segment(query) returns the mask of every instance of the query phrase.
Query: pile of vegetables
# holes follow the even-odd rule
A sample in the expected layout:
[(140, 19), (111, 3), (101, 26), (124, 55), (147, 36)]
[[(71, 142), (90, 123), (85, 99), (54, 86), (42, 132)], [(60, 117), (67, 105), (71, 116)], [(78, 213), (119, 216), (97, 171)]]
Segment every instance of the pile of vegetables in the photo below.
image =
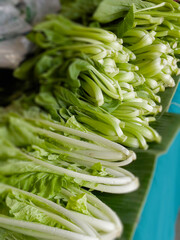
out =
[[(111, 193), (125, 193), (133, 191), (137, 189), (139, 185), (138, 180), (133, 174), (121, 167), (135, 160), (136, 156), (133, 151), (127, 149), (120, 145), (93, 133), (88, 133), (68, 127), (54, 120), (45, 112), (33, 105), (23, 106), (25, 99), (16, 102), (7, 109), (2, 109), (0, 123), (0, 143), (1, 147), (0, 152), (1, 165), (0, 172), (0, 196), (1, 198), (0, 227), (17, 232), (26, 239), (24, 235), (32, 236), (35, 239), (75, 239), (114, 239), (122, 233), (122, 224), (116, 215), (112, 210), (93, 195), (83, 188)], [(71, 120), (73, 123), (73, 116)]]
[[(147, 86), (143, 87), (145, 79), (143, 75), (136, 72), (140, 67), (127, 62), (135, 57), (134, 53), (120, 44), (121, 40), (117, 38), (114, 34), (102, 29), (85, 27), (79, 25), (68, 20), (61, 16), (50, 16), (48, 20), (36, 26), (34, 30), (30, 35), (30, 39), (42, 47), (49, 49), (24, 63), (20, 68), (15, 71), (15, 76), (21, 79), (27, 80), (31, 78), (38, 79), (42, 86), (39, 96), (36, 97), (36, 102), (46, 108), (47, 102), (54, 108), (58, 109), (62, 117), (66, 120), (73, 115), (79, 123), (84, 125), (88, 131), (92, 131), (112, 140), (131, 147), (136, 147), (147, 148), (147, 141), (160, 141), (160, 137), (157, 132), (149, 126), (149, 122), (154, 120), (153, 116), (161, 110), (161, 106), (159, 106), (154, 102), (161, 99)], [(57, 36), (61, 36), (60, 43), (56, 40)], [(139, 124), (142, 131), (139, 131)], [(63, 26), (67, 27), (63, 31)]]
[[(16, 177), (16, 184), (20, 185), (28, 190), (25, 191), (15, 187), (2, 183), (0, 183), (1, 189), (1, 201), (4, 212), (0, 216), (0, 225), (1, 227), (21, 234), (33, 237), (32, 239), (85, 239), (89, 240), (102, 238), (103, 239), (113, 239), (122, 232), (122, 227), (121, 223), (113, 211), (94, 196), (73, 186), (71, 191), (70, 184), (68, 185), (68, 189), (59, 183), (65, 182), (63, 178), (58, 178), (57, 176), (43, 173), (35, 173), (33, 174), (21, 174), (18, 179), (18, 184)], [(51, 194), (54, 193), (55, 196), (49, 194), (50, 200), (47, 199), (48, 195), (44, 193), (44, 189), (40, 189), (37, 184), (37, 180), (40, 176), (43, 180), (43, 183), (57, 182), (56, 188), (52, 189)], [(36, 194), (30, 193), (32, 184), (36, 183), (37, 188)], [(15, 186), (14, 180), (10, 178), (10, 183)], [(28, 237), (24, 237), (24, 239), (29, 239)], [(45, 197), (39, 196), (40, 195), (45, 195)]]
[[(167, 87), (175, 87), (174, 75), (179, 75), (178, 60), (174, 54), (179, 54), (179, 47), (180, 30), (178, 26), (180, 15), (180, 6), (171, 0), (162, 2), (158, 0), (145, 1), (139, 0), (127, 0), (123, 1), (103, 0), (92, 3), (92, 11), (97, 7), (94, 15), (86, 19), (86, 24), (74, 22), (62, 15), (49, 15), (44, 22), (36, 25), (28, 37), (37, 47), (34, 56), (26, 61), (14, 72), (14, 76), (37, 87), (37, 91), (27, 96), (23, 97), (6, 108), (1, 108), (0, 127), (0, 159), (1, 163), (0, 172), (0, 226), (5, 237), (11, 235), (16, 239), (34, 240), (39, 239), (84, 239), (91, 240), (100, 239), (107, 240), (114, 239), (122, 234), (123, 226), (115, 213), (106, 205), (88, 190), (96, 190), (109, 193), (128, 193), (136, 190), (139, 185), (138, 177), (122, 167), (136, 159), (136, 153), (126, 147), (147, 149), (149, 142), (161, 142), (161, 136), (150, 124), (156, 120), (156, 116), (162, 111), (160, 92), (165, 91)], [(62, 13), (68, 16), (69, 6), (74, 5), (68, 2)], [(72, 16), (80, 21), (80, 15)], [(88, 14), (92, 14), (89, 9), (87, 4)], [(76, 0), (77, 5), (82, 1)]]

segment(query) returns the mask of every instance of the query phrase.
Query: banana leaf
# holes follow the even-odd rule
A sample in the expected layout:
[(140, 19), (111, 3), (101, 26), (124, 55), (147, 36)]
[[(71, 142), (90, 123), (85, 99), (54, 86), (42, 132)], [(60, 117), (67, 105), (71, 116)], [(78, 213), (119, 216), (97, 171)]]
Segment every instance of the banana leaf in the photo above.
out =
[(164, 92), (159, 93), (159, 95), (161, 98), (161, 104), (163, 109), (161, 113), (159, 114), (158, 118), (160, 118), (164, 113), (164, 112), (168, 111), (170, 104), (175, 93), (178, 86), (179, 78), (179, 76), (175, 76), (174, 79), (176, 84), (174, 88), (166, 88), (166, 91)]

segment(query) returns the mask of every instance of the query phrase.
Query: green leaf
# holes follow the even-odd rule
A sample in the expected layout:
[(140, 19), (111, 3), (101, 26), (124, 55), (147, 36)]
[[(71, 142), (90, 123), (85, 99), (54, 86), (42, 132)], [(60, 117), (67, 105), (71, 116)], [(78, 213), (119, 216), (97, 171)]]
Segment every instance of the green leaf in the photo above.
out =
[(75, 116), (71, 116), (67, 121), (65, 125), (67, 127), (68, 127), (79, 130), (83, 132), (89, 133), (88, 132), (90, 131), (86, 129), (84, 125), (80, 124), (76, 119)]
[(105, 167), (104, 169), (102, 165), (99, 161), (98, 163), (95, 163), (91, 168), (91, 174), (95, 176), (106, 176), (109, 174), (107, 173)]
[[(159, 133), (162, 137), (162, 143), (160, 144), (149, 143), (150, 149), (148, 150), (158, 155), (163, 153), (166, 152), (171, 142), (175, 136), (175, 135), (180, 127), (180, 115), (178, 114), (168, 113), (164, 113), (158, 120), (152, 124), (152, 127), (158, 130)], [(167, 128), (168, 130), (168, 135), (167, 132)]]
[[(24, 160), (20, 160), (12, 159), (10, 160), (1, 162), (0, 174), (3, 175), (0, 177), (1, 181), (2, 181), (2, 176), (4, 176), (13, 174), (28, 173), (33, 171), (35, 172), (46, 171), (46, 168), (43, 168), (43, 167), (33, 163), (29, 161)], [(17, 176), (12, 180), (15, 184), (16, 180), (20, 185), (20, 180)]]
[(54, 91), (54, 95), (55, 94), (58, 104), (60, 99), (61, 100), (68, 105), (80, 106), (80, 101), (75, 95), (75, 94), (67, 89), (60, 86), (56, 86)]
[(83, 194), (78, 194), (80, 195), (70, 197), (67, 204), (66, 208), (70, 210), (76, 211), (82, 213), (86, 215), (90, 215), (90, 214), (87, 207), (87, 198), (85, 193)]
[(13, 76), (14, 74), (14, 78), (15, 77), (22, 80), (27, 80), (27, 78), (32, 76), (32, 70), (34, 66), (38, 60), (39, 59), (39, 55), (37, 56), (32, 58), (26, 61), (19, 67), (15, 70)]
[(79, 74), (82, 72), (89, 70), (91, 66), (88, 62), (80, 59), (77, 59), (69, 66), (68, 71), (68, 75), (70, 79), (71, 83), (71, 87), (78, 87), (76, 88), (80, 87), (80, 82), (78, 78)]
[(62, 14), (70, 19), (77, 19), (82, 18), (83, 20), (87, 18), (88, 15), (91, 15), (102, 0), (86, 0), (86, 2), (83, 1), (85, 0), (61, 0), (62, 7), (61, 14)]
[[(1, 147), (0, 156), (2, 159), (8, 157), (17, 157), (21, 155), (18, 150), (19, 149), (14, 148), (14, 146), (5, 138), (6, 139), (2, 139), (4, 138), (0, 139), (0, 143)], [(3, 137), (2, 135), (1, 137)]]
[(129, 10), (123, 21), (121, 22), (120, 23), (117, 28), (117, 35), (119, 38), (123, 37), (124, 33), (131, 29), (133, 27), (135, 15), (135, 6), (133, 3)]
[(120, 104), (119, 98), (118, 100), (116, 99), (111, 98), (108, 96), (104, 95), (104, 99), (105, 101), (103, 105), (100, 107), (110, 113), (116, 110)]
[(52, 118), (58, 121), (59, 119), (60, 121), (60, 117), (58, 113), (59, 105), (54, 97), (50, 91), (44, 91), (42, 90), (37, 96), (36, 94), (35, 100), (37, 104), (45, 109), (46, 111), (50, 113)]
[(153, 3), (140, 0), (123, 0), (119, 1), (115, 0), (105, 0), (101, 2), (99, 6), (95, 12), (93, 16), (93, 18), (101, 23), (108, 23), (125, 16), (125, 13), (129, 10), (133, 3), (135, 4), (136, 9), (141, 9), (154, 6), (154, 4)]
[(171, 88), (166, 88), (165, 92), (162, 92), (158, 94), (161, 98), (162, 111), (159, 115), (158, 117), (161, 117), (167, 110), (168, 112), (168, 109), (171, 103), (171, 101), (175, 93), (178, 86), (179, 80), (180, 82), (180, 75), (174, 77), (175, 83), (176, 84), (175, 87)]
[(55, 220), (53, 219), (46, 213), (40, 209), (36, 207), (36, 206), (26, 199), (26, 200), (21, 196), (17, 195), (15, 192), (11, 192), (13, 193), (7, 195), (6, 200), (6, 204), (9, 209), (9, 212), (11, 216), (18, 220), (25, 220), (25, 221), (41, 223), (50, 226), (55, 227), (62, 228), (62, 225)]
[[(73, 186), (77, 186), (78, 185), (69, 178), (64, 176), (59, 176), (55, 174), (43, 172), (43, 171), (42, 167), (32, 163), (24, 162), (16, 161), (22, 168), (20, 167), (14, 171), (15, 170), (9, 171), (7, 171), (7, 175), (1, 175), (0, 177), (0, 181), (6, 184), (8, 184), (12, 186), (17, 187), (25, 191), (33, 193), (57, 203), (61, 201), (62, 206), (64, 204), (61, 200), (63, 199), (63, 195), (61, 193), (61, 188), (63, 187), (69, 189)], [(29, 165), (29, 167), (25, 168), (24, 164)], [(11, 160), (12, 167), (14, 166)], [(4, 169), (5, 171), (5, 166)]]
[(36, 78), (41, 79), (39, 80), (43, 83), (42, 84), (46, 83), (51, 84), (55, 81), (58, 81), (55, 79), (54, 81), (55, 76), (53, 79), (53, 73), (62, 65), (63, 61), (62, 55), (58, 54), (54, 56), (53, 54), (53, 56), (46, 54), (48, 55), (44, 55), (38, 60), (36, 66), (35, 64), (34, 73)]

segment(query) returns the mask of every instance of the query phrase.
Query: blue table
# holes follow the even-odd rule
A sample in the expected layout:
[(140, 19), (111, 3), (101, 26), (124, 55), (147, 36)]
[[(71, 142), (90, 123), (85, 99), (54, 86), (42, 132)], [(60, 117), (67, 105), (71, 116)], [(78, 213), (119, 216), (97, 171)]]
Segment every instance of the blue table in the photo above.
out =
[[(157, 162), (153, 180), (140, 220), (134, 236), (133, 240), (175, 240), (175, 225), (178, 213), (180, 209), (180, 132), (179, 132), (172, 144), (167, 153), (159, 157)], [(180, 84), (173, 99), (170, 107), (169, 112), (178, 113), (180, 114)], [(168, 128), (167, 133), (168, 135)]]

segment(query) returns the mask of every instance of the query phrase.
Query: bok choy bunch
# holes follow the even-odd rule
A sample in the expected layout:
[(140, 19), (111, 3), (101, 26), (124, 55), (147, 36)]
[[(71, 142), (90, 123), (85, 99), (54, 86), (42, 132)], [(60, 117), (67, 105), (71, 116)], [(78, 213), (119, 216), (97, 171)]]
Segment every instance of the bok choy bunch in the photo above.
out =
[[(164, 91), (166, 87), (173, 87), (175, 84), (172, 76), (178, 75), (180, 72), (177, 63), (178, 59), (174, 56), (179, 52), (179, 46), (180, 30), (179, 26), (180, 16), (180, 9), (179, 4), (172, 0), (164, 1), (156, 0), (140, 1), (121, 1), (114, 3), (117, 6), (112, 8), (112, 3), (108, 0), (103, 0), (94, 14), (94, 19), (102, 23), (109, 23), (108, 28), (114, 31), (118, 36), (122, 38), (125, 46), (135, 54), (136, 60), (131, 62), (139, 67), (138, 73), (144, 74), (146, 87), (152, 90), (155, 94), (160, 91)], [(112, 10), (107, 18), (104, 10), (109, 8), (113, 9)], [(116, 19), (116, 23), (112, 22)], [(124, 19), (121, 19), (123, 15)]]
[(121, 235), (123, 227), (120, 220), (112, 210), (91, 193), (81, 187), (83, 187), (111, 193), (126, 193), (136, 190), (139, 184), (137, 179), (128, 171), (120, 167), (129, 163), (135, 159), (135, 153), (122, 146), (95, 134), (67, 127), (63, 120), (59, 122), (52, 120), (50, 116), (35, 106), (26, 106), (27, 102), (23, 100), (17, 102), (13, 106), (6, 109), (1, 109), (0, 130), (0, 226), (1, 233), (5, 229), (5, 236), (9, 236), (14, 238), (32, 240), (43, 239), (52, 240), (56, 239), (73, 240), (85, 239), (90, 240), (112, 240)]
[[(25, 174), (11, 175), (10, 177), (0, 176), (1, 181), (0, 186), (0, 227), (7, 230), (14, 231), (9, 235), (12, 237), (18, 237), (18, 239), (31, 239), (30, 236), (34, 240), (40, 239), (55, 240), (53, 239), (76, 240), (88, 240), (113, 239), (121, 234), (122, 230), (122, 226), (120, 221), (114, 212), (107, 206), (94, 196), (91, 194), (74, 186), (71, 188), (66, 189), (66, 186), (70, 187), (72, 184), (67, 180), (51, 174), (29, 172)], [(45, 183), (49, 185), (42, 185)]]
[[(60, 115), (67, 121), (71, 116), (76, 116), (76, 120), (92, 131), (100, 134), (107, 138), (130, 147), (140, 147), (145, 149), (148, 147), (147, 142), (155, 141), (160, 142), (160, 135), (149, 126), (149, 122), (154, 121), (154, 115), (158, 114), (162, 109), (158, 104), (160, 99), (148, 86), (144, 86), (145, 78), (139, 71), (139, 67), (128, 62), (136, 58), (132, 52), (120, 44), (120, 40), (113, 34), (108, 31), (97, 28), (85, 27), (79, 24), (74, 23), (59, 15), (48, 17), (46, 21), (36, 26), (29, 37), (33, 41), (39, 46), (42, 52), (26, 62), (15, 71), (15, 76), (21, 79), (38, 81), (43, 86), (48, 89), (49, 95), (55, 95), (50, 98), (40, 93), (36, 98), (36, 102), (48, 110), (58, 121), (57, 107), (60, 111)], [(95, 46), (97, 47), (106, 45), (106, 48), (111, 48), (109, 55), (96, 59), (94, 53), (86, 52), (82, 48), (83, 44), (90, 46), (90, 36), (92, 41), (96, 41)], [(128, 56), (127, 60), (120, 61), (119, 54), (124, 56)], [(51, 104), (51, 109), (45, 105), (49, 106), (47, 102), (52, 100), (54, 107)], [(113, 70), (111, 74), (107, 71), (107, 67)], [(114, 37), (105, 38), (106, 34)], [(67, 30), (63, 23), (67, 23)], [(54, 41), (53, 35), (57, 37)], [(99, 30), (98, 38), (96, 34)], [(119, 56), (116, 59), (115, 55)], [(53, 100), (54, 96), (56, 100)]]
[(28, 113), (24, 117), (13, 113), (8, 113), (3, 116), (3, 125), (1, 128), (1, 133), (2, 137), (0, 154), (1, 158), (5, 157), (9, 159), (18, 159), (18, 163), (14, 163), (16, 167), (19, 163), (25, 161), (29, 161), (35, 164), (39, 165), (39, 172), (42, 166), (42, 171), (53, 173), (61, 176), (65, 175), (74, 179), (82, 186), (101, 191), (115, 193), (124, 193), (134, 191), (138, 186), (138, 180), (129, 172), (119, 167), (129, 163), (135, 159), (135, 154), (131, 151), (116, 143), (110, 141), (97, 135), (90, 133), (85, 133), (81, 131), (67, 127), (55, 121), (43, 117), (39, 114), (35, 117), (28, 116)]
[[(123, 78), (130, 78), (136, 82), (142, 82), (143, 78), (137, 74), (132, 73), (138, 69), (138, 66), (128, 65), (128, 61), (136, 56), (122, 45), (122, 40), (117, 38), (117, 36), (113, 33), (99, 28), (87, 27), (73, 22), (60, 15), (52, 15), (47, 17), (47, 20), (37, 25), (29, 35), (29, 39), (42, 49), (46, 51), (23, 65), (22, 71), (18, 68), (15, 72), (15, 76), (22, 79), (28, 79), (27, 75), (23, 73), (23, 69), (27, 72), (27, 68), (31, 68), (33, 77), (38, 79), (42, 83), (52, 83), (56, 82), (67, 85), (70, 88), (78, 89), (82, 98), (87, 98), (93, 104), (99, 106), (104, 104), (106, 95), (114, 99), (124, 100), (134, 97), (133, 88), (131, 85), (123, 84)], [(132, 68), (125, 75), (123, 68)], [(117, 75), (121, 82), (113, 77)], [(36, 62), (36, 66), (33, 72), (32, 68)]]
[[(55, 86), (54, 93), (53, 96), (52, 92), (46, 89), (42, 89), (40, 93), (36, 95), (35, 100), (37, 104), (45, 109), (53, 116), (53, 118), (58, 120), (61, 116), (69, 127), (78, 129), (82, 131), (91, 132), (97, 133), (106, 138), (113, 141), (121, 143), (128, 146), (135, 147), (147, 148), (147, 142), (155, 141), (159, 142), (161, 138), (157, 132), (153, 128), (149, 126), (149, 122), (156, 120), (154, 117), (148, 117), (144, 116), (148, 108), (151, 112), (153, 109), (145, 100), (139, 99), (132, 101), (122, 103), (121, 105), (116, 102), (110, 102), (106, 107), (102, 108), (98, 108), (82, 100), (78, 99), (74, 93), (67, 89), (59, 86)], [(111, 109), (112, 113), (107, 111)]]

